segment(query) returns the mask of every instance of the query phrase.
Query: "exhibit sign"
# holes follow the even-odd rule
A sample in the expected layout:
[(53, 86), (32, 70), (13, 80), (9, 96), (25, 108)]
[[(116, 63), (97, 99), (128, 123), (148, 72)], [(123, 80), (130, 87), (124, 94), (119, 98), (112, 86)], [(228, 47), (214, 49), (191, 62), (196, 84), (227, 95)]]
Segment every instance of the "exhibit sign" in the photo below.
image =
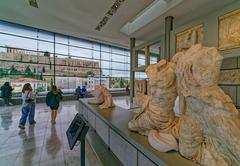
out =
[(218, 32), (219, 40), (219, 49), (221, 50), (225, 50), (229, 49), (236, 48), (240, 47), (240, 9), (238, 9), (231, 12), (219, 17), (219, 34)]
[[(66, 133), (68, 140), (70, 149), (72, 150), (74, 147), (77, 141), (81, 141), (82, 144), (85, 140), (84, 140), (86, 135), (89, 128), (89, 127), (86, 123), (83, 117), (84, 116), (82, 116), (78, 114), (77, 113), (70, 125)], [(84, 139), (81, 139), (82, 138)]]

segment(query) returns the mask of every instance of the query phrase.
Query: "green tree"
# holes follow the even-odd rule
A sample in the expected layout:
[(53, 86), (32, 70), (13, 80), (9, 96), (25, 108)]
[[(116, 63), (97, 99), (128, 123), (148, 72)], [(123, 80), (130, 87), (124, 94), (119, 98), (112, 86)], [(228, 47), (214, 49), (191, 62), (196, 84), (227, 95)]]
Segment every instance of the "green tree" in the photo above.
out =
[(51, 77), (51, 84), (50, 82), (52, 88), (53, 84), (53, 79)]
[(38, 79), (43, 80), (43, 72), (41, 72), (40, 77), (40, 78)]
[(5, 73), (4, 69), (0, 68), (0, 77), (4, 76), (5, 74)]
[(20, 55), (20, 62), (24, 61), (23, 60), (23, 55)]
[(19, 74), (19, 71), (16, 69), (14, 65), (12, 65), (10, 69), (10, 74), (14, 74), (12, 75), (16, 74)]
[[(50, 71), (52, 66), (50, 56), (50, 52), (46, 51), (44, 53), (45, 58), (46, 57), (48, 57), (49, 61)], [(45, 72), (45, 71), (44, 70), (44, 72)]]
[(34, 78), (37, 79), (38, 79), (38, 76), (36, 72), (36, 68), (35, 67), (33, 71), (34, 75)]
[(34, 75), (32, 71), (28, 65), (24, 71), (25, 77), (32, 78), (34, 78)]
[(50, 52), (46, 51), (44, 52), (44, 56), (49, 57), (50, 57)]
[(32, 75), (33, 73), (30, 68), (31, 67), (27, 66), (24, 72), (24, 73), (28, 75)]
[(94, 77), (95, 75), (96, 74), (92, 71), (87, 71), (85, 75), (87, 76), (85, 77)]
[(45, 66), (43, 66), (42, 69), (42, 73), (45, 73)]
[(119, 86), (120, 88), (124, 88), (124, 82), (122, 77), (121, 77), (119, 82)]
[(35, 90), (38, 92), (42, 92), (46, 90), (42, 87), (39, 87)]

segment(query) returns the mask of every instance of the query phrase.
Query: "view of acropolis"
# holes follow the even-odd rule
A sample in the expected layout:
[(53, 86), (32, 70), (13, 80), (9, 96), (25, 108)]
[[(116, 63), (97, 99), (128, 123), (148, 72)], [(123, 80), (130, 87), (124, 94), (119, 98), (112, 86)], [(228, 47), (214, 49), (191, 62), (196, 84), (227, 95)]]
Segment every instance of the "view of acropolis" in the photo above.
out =
[[(14, 48), (6, 48), (5, 53), (4, 51), (0, 52), (0, 85), (7, 81), (11, 82), (15, 92), (20, 92), (21, 85), (26, 82), (30, 82), (36, 90), (41, 91), (47, 91), (47, 89), (53, 81), (52, 75), (54, 74), (54, 65), (53, 67), (54, 60), (53, 56), (49, 52), (39, 53), (32, 52)], [(93, 89), (95, 84), (100, 81), (99, 79), (92, 77), (96, 76), (100, 76), (99, 62), (90, 61), (78, 59), (66, 58), (60, 58), (56, 57), (55, 62), (56, 82), (60, 88), (67, 89), (74, 89), (78, 86), (86, 86), (90, 89)], [(103, 79), (101, 80), (107, 87), (110, 81)], [(22, 76), (26, 80), (21, 80), (22, 84), (17, 83)]]

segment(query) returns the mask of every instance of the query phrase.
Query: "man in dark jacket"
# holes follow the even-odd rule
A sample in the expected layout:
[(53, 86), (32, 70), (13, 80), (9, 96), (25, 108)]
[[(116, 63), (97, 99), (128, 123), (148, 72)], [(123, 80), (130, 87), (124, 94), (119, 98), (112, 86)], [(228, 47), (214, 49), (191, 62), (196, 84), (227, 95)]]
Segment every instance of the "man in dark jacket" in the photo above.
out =
[(82, 98), (86, 97), (87, 91), (86, 87), (84, 85), (83, 88), (81, 90), (81, 96)]
[(6, 106), (7, 104), (8, 106), (12, 103), (10, 103), (12, 95), (13, 88), (11, 87), (9, 82), (5, 82), (3, 86), (1, 88), (1, 96), (4, 100)]
[(75, 90), (75, 94), (77, 95), (77, 101), (81, 96), (81, 89), (79, 85)]

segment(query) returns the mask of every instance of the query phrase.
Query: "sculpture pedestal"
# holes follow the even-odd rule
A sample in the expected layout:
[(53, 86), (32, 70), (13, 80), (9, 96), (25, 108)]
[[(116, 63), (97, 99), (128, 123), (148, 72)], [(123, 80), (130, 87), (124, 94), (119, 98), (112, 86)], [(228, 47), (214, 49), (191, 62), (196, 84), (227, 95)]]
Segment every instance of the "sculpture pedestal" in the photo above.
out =
[(99, 109), (97, 106), (88, 104), (86, 99), (81, 99), (79, 102), (79, 113), (83, 115), (88, 121), (92, 128), (96, 130), (97, 134), (100, 136), (103, 141), (120, 161), (121, 161), (123, 165), (140, 166), (168, 165), (189, 166), (198, 165), (180, 156), (178, 152), (170, 151), (172, 152), (164, 153), (159, 152), (151, 147), (148, 142), (148, 138), (133, 132), (130, 132), (127, 127), (129, 120), (133, 118), (134, 114), (132, 111), (118, 106), (119, 101), (122, 102), (123, 100), (126, 101), (126, 97), (117, 97), (113, 98), (115, 103), (116, 103), (116, 107), (107, 109)]

